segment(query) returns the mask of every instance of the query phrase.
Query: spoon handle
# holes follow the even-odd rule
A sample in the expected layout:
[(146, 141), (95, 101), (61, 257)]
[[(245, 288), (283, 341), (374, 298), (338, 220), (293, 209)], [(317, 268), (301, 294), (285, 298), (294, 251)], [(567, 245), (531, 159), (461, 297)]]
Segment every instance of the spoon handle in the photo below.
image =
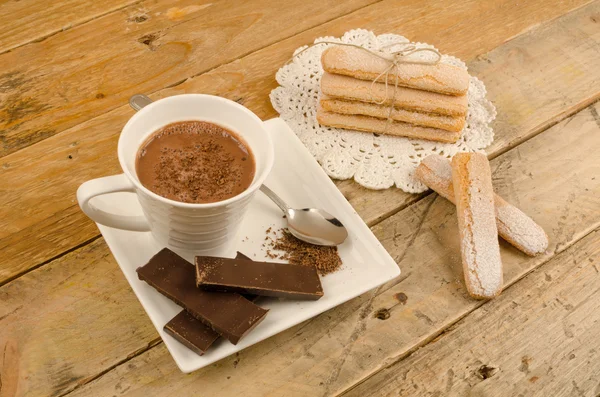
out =
[(138, 111), (149, 104), (153, 102), (152, 101), (148, 96), (141, 94), (135, 94), (129, 99), (129, 103), (132, 108), (137, 111)]
[(260, 190), (276, 204), (278, 205), (281, 210), (285, 213), (287, 213), (290, 207), (276, 194), (270, 189), (265, 185), (261, 185)]

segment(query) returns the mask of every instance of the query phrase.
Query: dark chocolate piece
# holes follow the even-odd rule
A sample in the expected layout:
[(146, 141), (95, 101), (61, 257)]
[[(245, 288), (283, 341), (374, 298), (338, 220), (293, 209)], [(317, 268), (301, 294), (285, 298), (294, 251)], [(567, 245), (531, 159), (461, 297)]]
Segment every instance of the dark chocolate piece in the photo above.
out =
[(195, 260), (196, 264), (196, 279), (198, 287), (210, 291), (246, 293), (264, 296), (315, 300), (324, 296), (320, 280), (315, 267), (298, 265), (252, 261), (202, 256), (197, 256)]
[[(164, 327), (164, 331), (178, 341), (199, 355), (203, 355), (208, 349), (220, 336), (219, 334), (209, 327), (189, 314), (186, 310), (183, 310), (167, 323)], [(241, 259), (249, 260), (251, 259), (238, 251), (236, 258)], [(260, 297), (254, 295), (249, 295), (245, 297), (253, 302)]]
[(207, 350), (220, 336), (219, 334), (203, 323), (196, 319), (185, 310), (183, 310), (167, 323), (163, 328), (165, 332), (190, 349), (199, 355), (203, 355)]
[(145, 265), (137, 269), (138, 277), (145, 281), (171, 300), (185, 308), (192, 316), (201, 321), (235, 344), (246, 334), (263, 320), (268, 311), (254, 304), (238, 294), (209, 292), (197, 289), (194, 280), (194, 270), (189, 263), (166, 247), (158, 253)]

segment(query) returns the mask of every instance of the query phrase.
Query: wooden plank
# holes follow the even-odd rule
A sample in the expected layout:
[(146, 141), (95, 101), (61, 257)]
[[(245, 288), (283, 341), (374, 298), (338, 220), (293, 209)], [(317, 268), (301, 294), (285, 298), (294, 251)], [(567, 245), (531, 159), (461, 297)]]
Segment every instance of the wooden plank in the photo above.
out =
[[(86, 367), (98, 368), (99, 364), (108, 367), (144, 346), (152, 345), (157, 335), (148, 318), (135, 297), (103, 241), (100, 239), (92, 243), (0, 288), (0, 344), (4, 353), (0, 361), (1, 396), (57, 396), (72, 389), (80, 382), (85, 382), (90, 373), (86, 373)], [(117, 322), (113, 322), (118, 313), (124, 314)]]
[[(286, 1), (275, 7), (268, 1), (241, 2), (233, 0), (214, 2), (183, 0), (174, 5), (170, 0), (147, 0), (51, 37), (46, 40), (21, 47), (0, 56), (0, 64), (6, 65), (0, 77), (0, 138), (0, 156), (6, 155), (122, 105), (133, 94), (140, 92), (150, 93), (162, 88), (178, 84), (186, 79), (290, 36), (367, 5), (378, 0), (354, 0), (346, 2), (307, 0)], [(141, 9), (149, 18), (138, 24), (135, 17)], [(296, 15), (307, 15), (297, 20)]]
[[(42, 142), (4, 158), (0, 178), (0, 189), (5, 205), (0, 208), (0, 247), (11, 251), (10, 259), (0, 271), (0, 283), (96, 235), (95, 229), (87, 218), (75, 208), (74, 193), (78, 185), (86, 180), (119, 172), (116, 157), (116, 144), (120, 128), (133, 113), (126, 105)], [(275, 71), (297, 46), (317, 36), (326, 34), (326, 29), (343, 31), (359, 24), (368, 16), (367, 28), (379, 25), (381, 31), (402, 26), (412, 35), (423, 34), (427, 27), (438, 28), (434, 23), (411, 24), (409, 16), (418, 14), (415, 7), (401, 23), (395, 19), (375, 19), (379, 15), (406, 15), (389, 11), (396, 2), (386, 2), (371, 6), (319, 28), (277, 44), (190, 80), (179, 86), (158, 92), (155, 98), (186, 92), (203, 92), (225, 96), (245, 104), (263, 118), (275, 116), (267, 95), (275, 85), (273, 78)], [(574, 108), (596, 96), (597, 90), (593, 84), (600, 76), (600, 70), (592, 66), (600, 60), (600, 55), (594, 48), (600, 41), (599, 32), (585, 40), (586, 46), (576, 60), (566, 57), (564, 68), (586, 67), (587, 73), (572, 76), (559, 73), (552, 67), (545, 79), (559, 81), (563, 92), (547, 90), (538, 95), (536, 91), (526, 91), (518, 98), (523, 107), (533, 103), (538, 107), (538, 117), (556, 118), (556, 108), (543, 106), (559, 99)], [(366, 223), (373, 224), (422, 197), (403, 193), (397, 189), (375, 192), (362, 188), (351, 182), (341, 182), (339, 186)], [(515, 30), (504, 30), (504, 23), (492, 13), (484, 13), (476, 18), (461, 7), (447, 7), (427, 9), (434, 19), (441, 16), (440, 12), (452, 13), (452, 20), (466, 19), (482, 29), (478, 41), (482, 50), (497, 43), (504, 33), (505, 39), (515, 34)], [(597, 2), (530, 34), (537, 38), (539, 47), (552, 53), (565, 45), (560, 39), (562, 26), (566, 24), (579, 25), (582, 32), (591, 31), (589, 16), (600, 9)], [(531, 63), (542, 65), (553, 60), (545, 58), (543, 52), (528, 63), (516, 61), (505, 66), (513, 72), (512, 79), (502, 70), (498, 77), (486, 71), (485, 66), (498, 70), (493, 63), (474, 61), (491, 89), (502, 91), (520, 83), (521, 76), (532, 76), (525, 71)], [(465, 58), (475, 57), (480, 47), (463, 47), (472, 35), (462, 22), (443, 30), (448, 36), (433, 37), (437, 34), (433, 30), (418, 39), (433, 42), (441, 41), (445, 48), (454, 48)], [(505, 132), (505, 123), (496, 127), (498, 145), (510, 143), (518, 137), (522, 139), (535, 133), (529, 118), (525, 117), (521, 129), (515, 123)], [(498, 10), (508, 20), (521, 20), (511, 26), (521, 29), (526, 23), (533, 23), (532, 15), (551, 17), (548, 10), (539, 13), (524, 13), (522, 9), (507, 6)], [(520, 39), (514, 39), (491, 53), (506, 53), (521, 48)], [(27, 242), (34, 231), (42, 243), (35, 247)], [(505, 112), (499, 102), (498, 107), (501, 114)], [(445, 37), (455, 37), (447, 42)], [(487, 41), (481, 42), (483, 35)]]
[[(106, 118), (100, 117), (84, 124), (80, 133), (70, 136), (68, 141), (59, 143), (48, 140), (27, 150), (37, 153), (29, 158), (24, 157), (4, 164), (0, 177), (0, 195), (3, 199), (3, 204), (0, 209), (1, 216), (6, 216), (0, 223), (0, 250), (3, 254), (3, 265), (0, 269), (0, 284), (24, 271), (98, 235), (97, 227), (82, 213), (77, 204), (75, 194), (77, 185), (68, 181), (87, 179), (87, 170), (102, 164), (107, 174), (119, 172), (116, 148), (118, 136), (114, 130), (107, 130)], [(35, 205), (25, 208), (22, 204), (36, 194), (38, 198)], [(122, 112), (121, 117), (126, 118), (134, 112), (129, 109), (121, 108), (113, 113)], [(19, 199), (20, 190), (29, 192)], [(110, 151), (98, 150), (103, 147), (111, 147)], [(26, 169), (40, 171), (33, 173), (26, 173)], [(18, 210), (24, 211), (17, 217)], [(55, 203), (47, 207), (51, 200)], [(54, 211), (46, 211), (53, 206)]]
[[(57, 33), (82, 24), (99, 17), (139, 2), (141, 0), (105, 0), (89, 2), (83, 2), (75, 0), (69, 0), (57, 2), (26, 2), (18, 1), (5, 1), (0, 3), (0, 54), (33, 41), (37, 42)], [(132, 16), (138, 24), (144, 21), (144, 14), (141, 10), (140, 13)]]
[[(151, 349), (76, 391), (75, 395), (117, 395), (127, 388), (127, 393), (189, 395), (200, 389), (207, 395), (331, 395), (346, 389), (357, 381), (397, 361), (479, 306), (481, 302), (470, 299), (463, 286), (454, 207), (450, 203), (432, 195), (377, 225), (372, 229), (404, 271), (401, 278), (298, 326), (191, 375), (182, 375), (163, 349)], [(550, 250), (544, 255), (531, 259), (506, 244), (501, 245), (506, 281), (508, 285), (577, 241), (591, 230), (600, 227), (600, 214), (597, 210), (600, 203), (600, 158), (594, 154), (600, 149), (600, 124), (594, 117), (600, 106), (588, 109), (493, 160), (494, 180), (498, 193), (527, 212), (546, 229), (550, 237)], [(103, 323), (96, 316), (111, 324), (109, 332), (127, 339), (103, 344), (107, 352), (117, 351), (123, 345), (121, 357), (91, 359), (81, 363), (68, 357), (59, 361), (85, 380), (120, 362), (129, 354), (143, 349), (152, 338), (121, 335), (119, 323), (139, 312), (139, 304), (121, 305), (119, 312), (106, 311), (90, 312), (96, 328)], [(69, 340), (69, 349), (82, 350), (81, 342), (69, 334), (80, 332), (81, 324), (75, 324), (69, 329), (65, 329), (64, 342), (47, 339), (28, 339), (28, 346), (51, 343), (59, 351)], [(21, 329), (35, 328), (41, 323), (53, 328), (54, 311), (39, 307), (39, 314)], [(36, 374), (22, 370), (16, 383), (36, 382)], [(42, 362), (51, 358), (20, 355), (21, 369), (31, 360)], [(109, 296), (97, 289), (88, 299), (101, 300)], [(79, 263), (96, 262), (90, 257), (86, 262), (69, 253), (69, 260)], [(0, 338), (19, 337), (13, 333), (5, 334), (0, 327)], [(46, 304), (53, 308), (53, 301), (63, 299), (59, 293)], [(29, 302), (28, 294), (20, 294), (19, 302)], [(40, 391), (54, 384), (45, 383), (34, 388)], [(85, 274), (88, 270), (78, 271), (83, 279), (94, 280)], [(55, 285), (53, 280), (38, 280), (42, 284)], [(27, 278), (29, 274), (9, 283), (6, 287)], [(51, 264), (29, 273), (35, 274), (48, 268)], [(100, 255), (109, 255), (108, 249), (103, 248)], [(102, 268), (106, 271), (107, 265), (99, 261)]]
[(600, 392), (600, 378), (598, 324), (600, 320), (600, 233), (595, 231), (508, 289), (498, 298), (478, 309), (427, 346), (394, 365), (386, 368), (348, 392), (344, 396), (467, 396), (597, 396)]

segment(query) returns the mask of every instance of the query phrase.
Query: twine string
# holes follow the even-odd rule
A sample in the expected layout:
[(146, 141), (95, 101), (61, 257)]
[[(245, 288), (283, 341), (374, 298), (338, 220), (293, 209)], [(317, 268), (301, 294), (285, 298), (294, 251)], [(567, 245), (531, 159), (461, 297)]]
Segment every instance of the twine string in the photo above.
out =
[[(330, 41), (320, 41), (320, 42), (309, 45), (292, 56), (285, 64), (286, 66), (303, 53), (313, 47), (323, 44), (327, 44), (345, 46), (357, 48), (388, 62), (388, 66), (372, 81), (370, 89), (372, 99), (373, 97), (373, 91), (376, 83), (382, 79), (385, 86), (385, 91), (384, 98), (380, 101), (375, 101), (376, 104), (382, 105), (389, 101), (390, 103), (388, 116), (385, 131), (393, 121), (392, 117), (394, 109), (394, 104), (399, 81), (396, 74), (399, 70), (399, 65), (404, 64), (410, 64), (433, 65), (438, 64), (441, 60), (442, 56), (436, 49), (430, 48), (418, 48), (413, 42), (393, 42), (385, 45), (379, 48), (384, 49), (396, 46), (403, 46), (400, 49), (387, 53), (380, 51), (375, 51), (356, 44), (348, 43), (342, 43)], [(412, 58), (410, 56), (420, 52), (427, 52), (435, 55), (434, 59)], [(394, 75), (394, 88), (391, 99), (388, 94), (390, 73)]]

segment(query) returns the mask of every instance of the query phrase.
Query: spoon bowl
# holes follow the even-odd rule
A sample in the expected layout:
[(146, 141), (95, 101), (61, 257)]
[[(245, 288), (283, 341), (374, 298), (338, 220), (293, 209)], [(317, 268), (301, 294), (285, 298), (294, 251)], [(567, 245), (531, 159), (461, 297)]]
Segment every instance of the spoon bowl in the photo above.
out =
[(312, 208), (296, 209), (291, 208), (278, 196), (266, 186), (262, 185), (260, 190), (282, 209), (286, 216), (288, 225), (288, 229), (292, 235), (301, 240), (315, 245), (328, 246), (335, 246), (343, 243), (348, 236), (347, 230), (339, 220), (324, 210)]
[(285, 213), (288, 220), (288, 230), (297, 238), (312, 244), (325, 246), (338, 245), (344, 242), (348, 235), (347, 230), (339, 220), (324, 210), (311, 208), (303, 209), (290, 209)]

